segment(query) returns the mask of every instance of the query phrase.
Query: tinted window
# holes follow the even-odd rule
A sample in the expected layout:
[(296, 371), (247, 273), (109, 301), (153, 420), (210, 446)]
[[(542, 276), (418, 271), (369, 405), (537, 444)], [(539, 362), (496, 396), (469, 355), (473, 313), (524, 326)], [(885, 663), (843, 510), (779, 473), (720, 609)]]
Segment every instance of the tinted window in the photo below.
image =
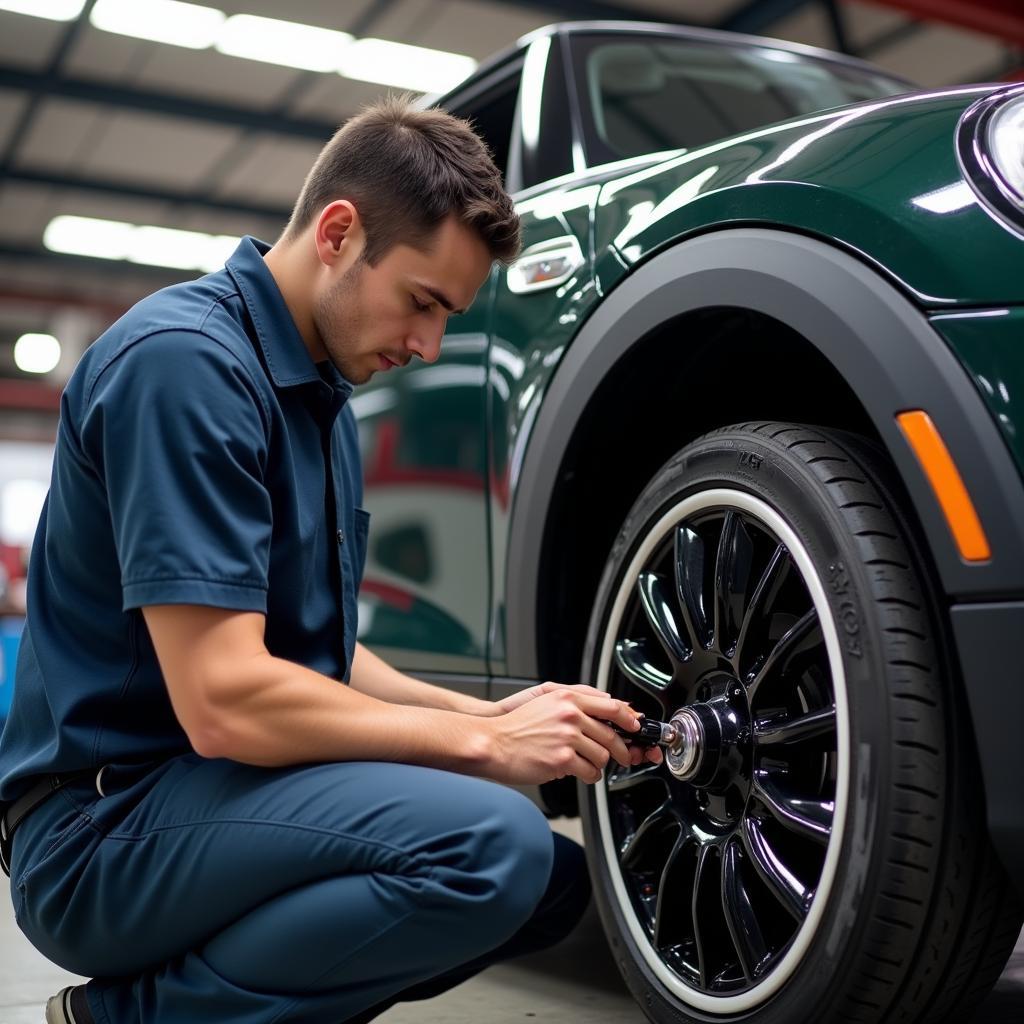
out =
[(514, 74), (464, 101), (456, 99), (453, 104), (445, 103), (445, 109), (456, 115), (470, 120), (477, 132), (489, 146), (503, 178), (507, 177), (508, 165), (519, 87), (520, 76), (518, 71)]
[(580, 99), (589, 112), (586, 128), (589, 165), (670, 149), (691, 148), (785, 119), (862, 100), (907, 92), (906, 84), (871, 71), (764, 47), (737, 47), (715, 43), (638, 36), (627, 40), (599, 36), (577, 39), (574, 63)]

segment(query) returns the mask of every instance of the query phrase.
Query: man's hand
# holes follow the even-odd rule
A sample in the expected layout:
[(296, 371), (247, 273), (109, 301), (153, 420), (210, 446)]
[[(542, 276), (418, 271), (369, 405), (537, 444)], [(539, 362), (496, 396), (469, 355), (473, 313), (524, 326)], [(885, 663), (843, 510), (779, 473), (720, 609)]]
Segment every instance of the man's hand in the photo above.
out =
[(644, 762), (660, 763), (663, 756), (660, 748), (630, 748), (609, 722), (631, 732), (638, 728), (638, 714), (625, 703), (589, 686), (545, 683), (504, 700), (514, 703), (510, 710), (488, 721), (487, 726), (492, 738), (492, 752), (485, 774), (494, 780), (515, 784), (537, 784), (572, 775), (588, 783), (598, 782), (604, 768), (613, 757), (624, 768)]
[[(505, 714), (545, 694), (562, 690), (571, 690), (577, 693), (584, 693), (602, 697), (609, 697), (606, 692), (585, 684), (564, 684), (548, 681), (512, 694), (493, 704), (494, 714)], [(663, 753), (660, 747), (634, 746), (626, 743), (630, 765), (635, 766), (645, 762), (659, 764), (663, 762)]]

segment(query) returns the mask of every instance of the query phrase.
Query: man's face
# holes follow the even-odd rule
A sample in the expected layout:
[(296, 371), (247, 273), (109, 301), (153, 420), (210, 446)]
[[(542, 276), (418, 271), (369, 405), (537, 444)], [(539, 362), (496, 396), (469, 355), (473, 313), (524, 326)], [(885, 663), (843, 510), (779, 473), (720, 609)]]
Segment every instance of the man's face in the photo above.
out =
[(375, 267), (359, 260), (316, 297), (313, 313), (314, 323), (328, 356), (342, 375), (355, 385), (367, 382), (375, 373), (407, 364), (415, 355), (431, 363), (437, 359), (448, 316), (468, 309), (493, 263), (486, 245), (473, 230), (449, 216), (436, 231), (425, 252), (401, 243), (391, 247)]

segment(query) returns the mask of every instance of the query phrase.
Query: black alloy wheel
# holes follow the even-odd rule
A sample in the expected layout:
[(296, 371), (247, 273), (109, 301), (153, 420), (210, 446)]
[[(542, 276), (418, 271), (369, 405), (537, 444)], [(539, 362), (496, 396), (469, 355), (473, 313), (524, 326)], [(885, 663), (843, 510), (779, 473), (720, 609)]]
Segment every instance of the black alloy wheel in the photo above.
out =
[(681, 738), (661, 765), (624, 769), (611, 762), (598, 785), (580, 788), (581, 814), (599, 911), (626, 982), (653, 1021), (740, 1020), (769, 1024), (839, 1021), (958, 1021), (996, 979), (1014, 944), (1023, 916), (989, 847), (972, 788), (976, 783), (974, 756), (936, 634), (927, 572), (897, 505), (885, 461), (864, 439), (792, 424), (766, 423), (727, 428), (692, 443), (669, 462), (637, 500), (608, 560), (588, 636), (582, 676), (650, 716), (675, 723)]

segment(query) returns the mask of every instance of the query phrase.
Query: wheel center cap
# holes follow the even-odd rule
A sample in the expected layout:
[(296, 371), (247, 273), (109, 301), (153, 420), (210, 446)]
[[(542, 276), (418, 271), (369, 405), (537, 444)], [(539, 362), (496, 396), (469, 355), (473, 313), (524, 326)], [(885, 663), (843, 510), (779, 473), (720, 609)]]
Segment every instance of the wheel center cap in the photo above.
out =
[(675, 741), (666, 749), (666, 759), (670, 772), (678, 779), (688, 781), (693, 779), (699, 774), (704, 761), (706, 746), (704, 726), (701, 717), (693, 707), (686, 707), (677, 712), (669, 721), (676, 731)]
[(708, 701), (691, 704), (676, 711), (669, 722), (676, 732), (674, 741), (666, 747), (665, 758), (670, 772), (676, 778), (701, 788), (715, 789), (734, 784), (744, 773), (744, 750), (749, 734), (748, 723), (749, 711), (734, 691)]

